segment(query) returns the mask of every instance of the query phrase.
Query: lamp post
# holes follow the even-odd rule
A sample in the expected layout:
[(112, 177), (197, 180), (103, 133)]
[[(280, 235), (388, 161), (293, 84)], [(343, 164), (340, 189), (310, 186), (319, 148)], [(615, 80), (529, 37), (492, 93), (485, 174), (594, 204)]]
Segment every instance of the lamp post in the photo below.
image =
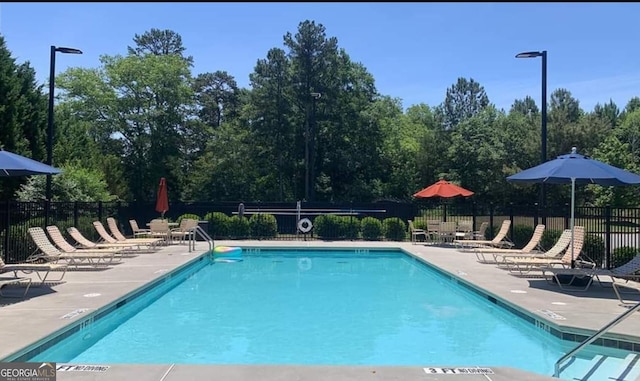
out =
[[(541, 51), (533, 51), (520, 53), (515, 56), (517, 58), (531, 58), (542, 57), (542, 79), (541, 90), (542, 94), (541, 113), (541, 163), (546, 162), (547, 156), (547, 94), (547, 50)], [(545, 203), (545, 184), (541, 183), (540, 200), (540, 205), (543, 211), (543, 223), (545, 223), (546, 218), (544, 213)]]
[[(307, 110), (307, 118), (305, 138), (305, 201), (311, 201), (310, 192), (311, 185), (310, 184), (311, 161), (314, 155), (310, 153), (314, 149), (309, 147), (310, 137), (311, 133), (310, 132), (313, 127), (311, 127), (310, 115), (311, 113)], [(317, 92), (311, 92), (310, 95), (312, 99), (313, 107), (312, 105), (313, 115), (314, 120), (315, 118), (315, 101), (321, 97), (321, 93)], [(315, 119), (314, 122), (315, 125)]]
[[(78, 49), (65, 47), (57, 47), (52, 45), (50, 48), (50, 65), (49, 88), (48, 116), (47, 135), (47, 164), (51, 166), (52, 164), (53, 138), (54, 100), (55, 78), (55, 57), (57, 52), (68, 54), (82, 54), (82, 51)], [(51, 190), (51, 175), (47, 175), (46, 180), (46, 197), (47, 203), (50, 203), (52, 197)], [(45, 224), (49, 223), (48, 219), (49, 215), (49, 206), (48, 204), (46, 209)]]

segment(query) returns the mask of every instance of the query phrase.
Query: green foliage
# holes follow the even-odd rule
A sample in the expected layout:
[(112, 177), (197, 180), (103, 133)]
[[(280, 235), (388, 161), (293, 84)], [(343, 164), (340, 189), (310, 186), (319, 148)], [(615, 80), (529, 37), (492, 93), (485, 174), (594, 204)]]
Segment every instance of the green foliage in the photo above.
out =
[(533, 236), (534, 228), (528, 225), (514, 225), (513, 230), (513, 241), (515, 248), (519, 249), (524, 247), (530, 241), (532, 236)]
[[(108, 191), (96, 199), (108, 200), (111, 194), (122, 200), (153, 201), (160, 176), (168, 179), (170, 199), (188, 201), (236, 201), (240, 199), (268, 201), (339, 201), (410, 200), (413, 193), (442, 175), (474, 191), (479, 201), (532, 203), (539, 187), (523, 187), (506, 184), (504, 177), (539, 163), (541, 111), (531, 95), (515, 101), (508, 113), (493, 107), (482, 85), (471, 78), (455, 77), (440, 105), (414, 104), (404, 109), (401, 99), (377, 92), (375, 79), (363, 64), (354, 61), (322, 24), (306, 19), (280, 41), (282, 46), (269, 49), (265, 57), (258, 58), (250, 79), (250, 88), (240, 88), (234, 77), (223, 70), (194, 74), (192, 60), (178, 32), (153, 28), (135, 36), (125, 55), (103, 55), (96, 68), (70, 68), (56, 78), (60, 102), (56, 103), (54, 161), (56, 166), (82, 166), (100, 173)], [(568, 152), (574, 144), (582, 152), (630, 170), (640, 168), (639, 99), (631, 99), (623, 112), (611, 101), (586, 113), (567, 89), (556, 89), (551, 95), (548, 119), (548, 158)], [(45, 157), (46, 99), (29, 65), (17, 65), (1, 40), (0, 57), (0, 144), (5, 148), (41, 161)], [(577, 198), (582, 205), (636, 205), (640, 191), (632, 187), (581, 186)], [(567, 186), (548, 186), (548, 203), (563, 205), (568, 199)], [(0, 193), (8, 200), (26, 179), (4, 180)], [(81, 197), (66, 185), (58, 197)], [(42, 195), (34, 190), (25, 198), (40, 199)], [(352, 233), (341, 231), (340, 237), (353, 237)]]
[(628, 246), (621, 246), (614, 249), (611, 258), (611, 262), (610, 267), (613, 268), (621, 266), (633, 259), (636, 255), (640, 254), (639, 248)]
[(384, 236), (387, 240), (394, 241), (404, 241), (407, 236), (407, 225), (400, 218), (395, 217), (391, 218), (387, 218), (382, 221), (383, 225), (383, 230)]
[(313, 222), (314, 230), (316, 235), (320, 238), (325, 239), (334, 239), (342, 237), (341, 226), (341, 220), (339, 216), (330, 214), (316, 216)]
[(446, 97), (442, 107), (444, 115), (444, 121), (445, 129), (455, 129), (459, 123), (478, 114), (486, 108), (490, 103), (483, 86), (471, 78), (468, 80), (465, 78), (460, 77), (454, 85), (447, 89), (446, 93)]
[(189, 63), (181, 57), (174, 54), (134, 54), (126, 56), (104, 56), (100, 57), (101, 67), (97, 69), (71, 68), (60, 75), (56, 83), (62, 91), (61, 98), (67, 103), (71, 113), (84, 116), (77, 122), (91, 122), (88, 132), (96, 141), (101, 152), (123, 158), (118, 164), (131, 192), (131, 197), (137, 200), (149, 200), (156, 192), (159, 177), (166, 177), (169, 185), (169, 192), (181, 193), (187, 166), (183, 159), (186, 149), (184, 142), (189, 140), (191, 133), (188, 122), (194, 98), (189, 81), (190, 74)]
[(589, 233), (585, 235), (585, 240), (582, 252), (587, 256), (587, 258), (594, 261), (598, 267), (602, 266), (604, 259), (604, 249), (605, 251), (604, 239), (599, 235)]
[(235, 215), (230, 217), (228, 227), (229, 225), (229, 236), (233, 239), (244, 239), (249, 237), (251, 232), (250, 224), (248, 219), (244, 218), (240, 218), (239, 216)]
[(208, 223), (208, 233), (215, 239), (229, 236), (230, 228), (230, 217), (225, 214), (221, 212), (211, 212), (206, 214), (204, 218)]
[(365, 217), (361, 220), (362, 236), (364, 240), (376, 241), (381, 239), (383, 235), (383, 225), (381, 221), (373, 217)]
[(344, 238), (351, 240), (354, 240), (359, 238), (360, 231), (361, 227), (361, 220), (354, 216), (341, 216), (340, 218), (342, 227), (344, 232)]
[[(47, 97), (42, 91), (42, 87), (37, 84), (35, 71), (30, 67), (29, 63), (17, 64), (11, 54), (6, 45), (4, 37), (0, 35), (0, 148), (31, 158), (37, 161), (44, 161), (45, 153), (45, 135), (47, 118)], [(24, 176), (14, 178), (4, 178), (0, 186), (0, 198), (5, 199), (13, 198), (14, 193), (26, 179)]]
[(198, 215), (189, 213), (187, 213), (180, 215), (176, 220), (176, 221), (179, 225), (183, 219), (190, 219), (200, 221), (200, 217)]
[(257, 213), (259, 214), (254, 214), (249, 218), (249, 222), (250, 226), (251, 236), (255, 238), (275, 238), (278, 230), (277, 225), (277, 221), (274, 215), (270, 214)]
[[(116, 200), (116, 196), (110, 194), (102, 174), (97, 170), (85, 168), (75, 165), (70, 164), (61, 167), (62, 173), (57, 175), (52, 176), (52, 196), (54, 201), (82, 201), (86, 202), (95, 201), (112, 201)], [(45, 199), (46, 176), (30, 176), (27, 181), (16, 194), (19, 201), (32, 201)]]

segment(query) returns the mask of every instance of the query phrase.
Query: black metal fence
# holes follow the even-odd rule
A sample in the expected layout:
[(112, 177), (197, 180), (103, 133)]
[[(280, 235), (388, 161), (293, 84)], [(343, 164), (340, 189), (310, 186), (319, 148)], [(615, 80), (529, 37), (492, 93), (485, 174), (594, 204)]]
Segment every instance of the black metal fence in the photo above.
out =
[[(570, 206), (543, 210), (534, 205), (497, 205), (466, 202), (454, 203), (406, 203), (385, 201), (373, 203), (335, 203), (301, 202), (299, 212), (297, 203), (275, 202), (244, 202), (244, 214), (247, 218), (256, 213), (271, 214), (276, 218), (277, 226), (276, 240), (319, 240), (313, 228), (308, 234), (303, 234), (297, 229), (300, 218), (307, 218), (312, 221), (319, 215), (334, 214), (360, 220), (365, 217), (373, 217), (379, 220), (396, 217), (403, 221), (414, 220), (417, 226), (429, 219), (438, 219), (442, 221), (473, 220), (474, 230), (486, 220), (492, 228), (488, 230), (487, 238), (491, 238), (504, 219), (512, 220), (510, 238), (516, 242), (527, 241), (536, 224), (544, 223), (547, 230), (560, 231), (570, 227)], [(151, 219), (159, 217), (152, 203), (54, 202), (28, 202), (6, 201), (0, 204), (0, 252), (4, 260), (9, 263), (23, 261), (36, 249), (28, 234), (28, 228), (34, 226), (56, 225), (66, 234), (66, 227), (75, 226), (89, 239), (98, 240), (98, 236), (92, 224), (96, 219), (105, 223), (107, 217), (115, 217), (124, 233), (131, 234), (129, 220), (134, 219), (142, 226)], [(577, 207), (575, 211), (575, 224), (584, 226), (588, 235), (584, 252), (605, 267), (612, 267), (638, 251), (640, 234), (640, 208)], [(184, 214), (195, 214), (200, 220), (206, 221), (213, 212), (221, 212), (228, 216), (239, 215), (239, 202), (210, 202), (188, 203), (173, 202), (165, 217), (175, 221)], [(210, 235), (221, 238), (210, 226), (206, 222), (202, 225)], [(620, 252), (626, 258), (616, 258)], [(45, 212), (50, 207), (48, 217)]]

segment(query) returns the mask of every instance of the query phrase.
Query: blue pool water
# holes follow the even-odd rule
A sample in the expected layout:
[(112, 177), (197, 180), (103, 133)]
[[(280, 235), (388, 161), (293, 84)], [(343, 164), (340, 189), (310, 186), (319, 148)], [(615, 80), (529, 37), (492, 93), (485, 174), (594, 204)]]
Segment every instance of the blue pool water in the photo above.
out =
[(551, 375), (555, 361), (568, 350), (566, 344), (443, 276), (406, 254), (391, 251), (276, 251), (263, 249), (259, 254), (245, 253), (243, 262), (215, 263), (207, 261), (196, 269), (125, 305), (106, 317), (85, 325), (82, 330), (29, 360), (65, 363), (140, 363), (373, 365), (506, 366)]

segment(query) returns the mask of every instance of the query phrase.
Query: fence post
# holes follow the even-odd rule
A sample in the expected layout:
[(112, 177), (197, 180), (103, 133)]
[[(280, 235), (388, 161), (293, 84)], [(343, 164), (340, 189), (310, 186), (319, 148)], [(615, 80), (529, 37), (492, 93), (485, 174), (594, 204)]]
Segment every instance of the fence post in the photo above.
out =
[(443, 222), (447, 222), (447, 204), (445, 203), (442, 204), (443, 208)]
[(570, 227), (570, 217), (571, 211), (570, 207), (568, 203), (565, 203), (564, 223), (564, 229), (569, 229)]
[(539, 224), (540, 212), (540, 206), (538, 202), (534, 203), (534, 211), (535, 209), (534, 218), (534, 227), (538, 225)]
[(473, 201), (472, 202), (472, 230), (475, 231), (478, 229), (476, 227), (477, 223), (477, 217), (476, 215), (477, 213), (475, 200)]
[(98, 220), (102, 222), (103, 220), (103, 203), (104, 202), (100, 201), (98, 203)]
[(78, 227), (79, 225), (79, 213), (78, 202), (76, 201), (75, 200), (74, 205), (73, 219), (74, 221), (74, 227)]
[(604, 241), (605, 247), (605, 268), (610, 270), (611, 256), (611, 208), (608, 204), (604, 209), (605, 215), (605, 237)]
[(6, 199), (5, 206), (5, 217), (4, 236), (3, 249), (4, 259), (6, 262), (9, 258), (8, 257), (9, 233), (10, 233), (10, 201)]
[(489, 226), (490, 238), (493, 239), (494, 237), (493, 227), (494, 225), (494, 207), (493, 203), (490, 203), (489, 206)]

